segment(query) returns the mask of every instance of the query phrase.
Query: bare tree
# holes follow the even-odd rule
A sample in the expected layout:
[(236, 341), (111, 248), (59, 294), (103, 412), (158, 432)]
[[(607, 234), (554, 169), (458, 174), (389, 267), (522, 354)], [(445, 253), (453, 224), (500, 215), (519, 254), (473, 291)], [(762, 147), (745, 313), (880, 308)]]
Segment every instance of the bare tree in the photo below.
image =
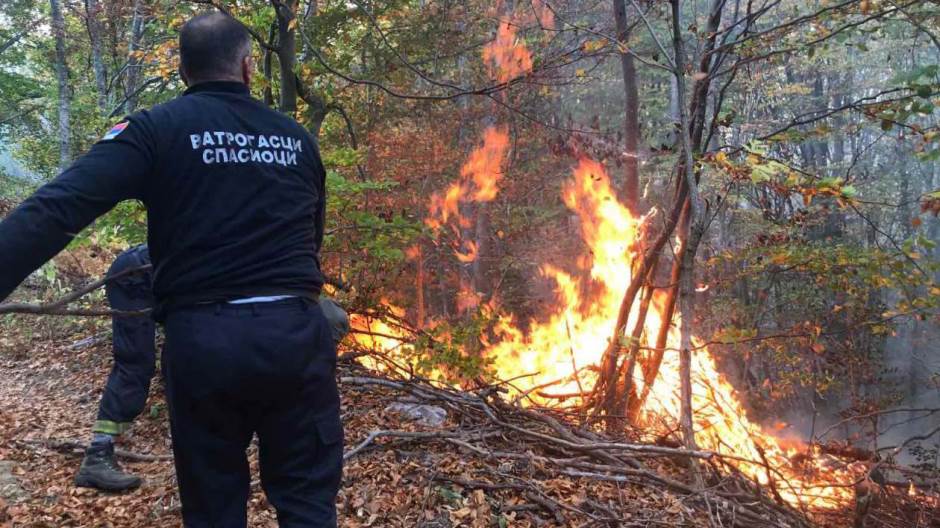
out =
[(60, 169), (64, 169), (71, 162), (70, 125), (70, 116), (71, 96), (68, 81), (69, 73), (66, 59), (65, 32), (65, 24), (59, 0), (50, 0), (52, 25), (55, 42), (55, 66), (58, 88), (58, 101)]
[(624, 204), (634, 213), (639, 212), (639, 166), (638, 161), (639, 125), (638, 117), (639, 105), (636, 70), (633, 55), (629, 53), (628, 43), (630, 36), (630, 29), (627, 18), (625, 0), (613, 0), (613, 5), (621, 63), (625, 101), (624, 136), (625, 140), (624, 173), (625, 177), (624, 188)]
[(91, 48), (92, 67), (94, 72), (97, 91), (97, 103), (100, 111), (105, 111), (107, 104), (108, 91), (107, 76), (107, 70), (102, 58), (101, 25), (99, 18), (100, 5), (97, 0), (85, 0), (86, 16), (86, 25), (89, 36)]
[(298, 93), (294, 70), (296, 63), (296, 31), (297, 23), (296, 14), (298, 0), (286, 0), (282, 2), (278, 0), (272, 0), (277, 14), (278, 36), (277, 56), (280, 68), (280, 98), (279, 109), (283, 112), (292, 114), (296, 111)]
[(125, 96), (127, 100), (122, 111), (133, 112), (136, 108), (138, 100), (138, 92), (140, 81), (140, 72), (141, 66), (139, 57), (137, 55), (138, 51), (141, 47), (146, 19), (144, 9), (143, 0), (134, 0), (132, 19), (128, 44), (127, 73), (125, 79)]

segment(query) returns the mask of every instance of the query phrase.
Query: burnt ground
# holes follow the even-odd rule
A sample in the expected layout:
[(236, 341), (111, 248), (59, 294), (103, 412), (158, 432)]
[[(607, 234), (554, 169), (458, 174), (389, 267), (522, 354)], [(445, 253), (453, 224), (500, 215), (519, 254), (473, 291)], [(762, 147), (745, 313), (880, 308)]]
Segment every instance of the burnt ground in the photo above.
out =
[[(536, 440), (526, 440), (488, 424), (472, 412), (450, 404), (446, 422), (433, 428), (386, 409), (390, 403), (407, 399), (408, 394), (377, 382), (359, 383), (351, 381), (371, 374), (347, 363), (341, 369), (347, 451), (357, 450), (346, 465), (344, 485), (338, 500), (341, 527), (526, 527), (732, 526), (736, 510), (638, 477), (598, 478), (588, 459)], [(118, 495), (77, 488), (72, 483), (110, 364), (110, 342), (105, 323), (16, 317), (0, 323), (0, 527), (163, 527), (180, 525), (166, 412), (160, 381), (154, 383), (147, 409), (120, 448), (137, 456), (121, 460), (127, 469), (146, 478), (139, 491)], [(938, 526), (936, 511), (909, 509), (908, 513), (884, 515), (890, 523), (872, 523), (868, 526)], [(277, 527), (274, 514), (258, 486), (253, 486), (249, 526)], [(673, 477), (682, 473), (681, 463), (655, 458), (643, 462), (658, 474)], [(770, 509), (765, 522), (740, 522), (740, 526), (780, 526), (787, 522)], [(380, 438), (362, 447), (363, 440), (376, 430), (397, 431), (398, 437)], [(851, 511), (820, 523), (825, 526), (851, 525)], [(252, 447), (253, 475), (257, 478), (256, 453)], [(460, 438), (447, 438), (452, 431), (460, 431)]]

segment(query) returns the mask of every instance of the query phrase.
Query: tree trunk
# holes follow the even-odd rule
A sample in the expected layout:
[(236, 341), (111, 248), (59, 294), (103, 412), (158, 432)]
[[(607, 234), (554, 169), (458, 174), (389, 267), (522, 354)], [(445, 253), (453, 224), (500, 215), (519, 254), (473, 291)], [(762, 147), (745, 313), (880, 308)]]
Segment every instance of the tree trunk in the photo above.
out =
[(694, 268), (696, 251), (702, 235), (703, 223), (701, 226), (693, 225), (681, 257), (679, 292), (680, 326), (680, 347), (681, 409), (680, 424), (686, 447), (690, 449), (695, 449), (693, 417), (691, 371), (692, 373), (692, 320), (694, 316)]
[(105, 113), (107, 106), (108, 92), (107, 79), (107, 71), (102, 57), (101, 24), (99, 18), (100, 11), (98, 0), (85, 0), (87, 27), (90, 41), (92, 64), (95, 78), (97, 93), (97, 104), (100, 111)]
[(487, 279), (487, 268), (486, 263), (490, 252), (489, 241), (490, 223), (489, 208), (486, 202), (476, 204), (475, 211), (475, 230), (474, 237), (476, 248), (476, 254), (477, 258), (471, 263), (471, 286), (476, 293), (482, 296), (490, 294)]
[[(273, 83), (273, 73), (272, 69), (273, 57), (273, 51), (270, 49), (265, 49), (263, 58), (262, 71), (266, 83), (263, 92), (263, 100), (266, 105), (270, 107), (274, 106)], [(273, 22), (270, 28), (268, 38), (268, 46), (274, 46), (278, 30), (277, 22)]]
[[(290, 81), (291, 92), (297, 94), (307, 105), (306, 113), (307, 127), (315, 138), (319, 138), (323, 122), (330, 111), (322, 97), (317, 94), (306, 89), (302, 84), (298, 76), (293, 74)], [(283, 84), (281, 88), (282, 100), (283, 104), (283, 93), (288, 90)], [(296, 110), (296, 102), (294, 102), (294, 110)]]
[(625, 0), (613, 0), (613, 8), (616, 22), (618, 43), (621, 48), (620, 52), (625, 100), (625, 115), (624, 128), (625, 148), (624, 171), (625, 178), (624, 185), (624, 204), (634, 214), (639, 214), (639, 174), (638, 151), (639, 135), (637, 79), (633, 56), (627, 52), (630, 34), (627, 20)]
[(425, 272), (424, 251), (422, 246), (418, 244), (415, 251), (416, 279), (416, 289), (417, 297), (416, 301), (417, 315), (417, 319), (416, 323), (418, 328), (424, 328), (425, 321), (427, 320), (427, 315), (425, 295), (425, 285), (426, 281)]
[(140, 48), (145, 24), (145, 16), (143, 12), (143, 0), (135, 0), (134, 5), (128, 47), (128, 61), (127, 74), (125, 84), (125, 94), (126, 102), (121, 112), (131, 113), (136, 109), (138, 101), (138, 96), (134, 95), (139, 87), (140, 71), (141, 65), (137, 53)]
[(680, 22), (680, 0), (671, 0), (672, 12), (673, 47), (675, 54), (675, 72), (680, 110), (680, 141), (682, 156), (680, 160), (680, 176), (683, 180), (688, 191), (690, 228), (688, 240), (683, 242), (682, 263), (680, 271), (679, 294), (679, 305), (681, 317), (679, 366), (680, 382), (680, 427), (685, 445), (689, 449), (695, 449), (693, 417), (691, 372), (692, 368), (692, 354), (691, 328), (693, 316), (694, 270), (694, 260), (697, 247), (704, 229), (704, 217), (702, 201), (697, 185), (693, 158), (689, 108), (684, 103), (686, 86), (685, 81), (685, 51)]
[(280, 99), (279, 108), (281, 112), (292, 114), (297, 110), (297, 85), (294, 81), (296, 58), (296, 26), (291, 24), (296, 18), (297, 0), (288, 0), (277, 5), (278, 39), (278, 60), (280, 68)]
[(58, 167), (63, 171), (71, 161), (70, 126), (70, 110), (71, 96), (68, 84), (69, 71), (66, 60), (65, 31), (65, 23), (60, 4), (60, 0), (50, 0), (52, 26), (55, 42), (55, 66), (58, 89), (58, 118), (60, 162)]
[(655, 289), (653, 285), (652, 275), (654, 275), (657, 267), (655, 263), (647, 279), (647, 283), (640, 304), (630, 341), (630, 346), (627, 361), (623, 364), (622, 372), (619, 376), (623, 388), (619, 388), (615, 404), (611, 406), (617, 419), (608, 422), (608, 429), (614, 424), (622, 423), (626, 421), (620, 416), (627, 416), (627, 411), (637, 398), (636, 385), (634, 381), (634, 376), (645, 331), (646, 322), (650, 305)]

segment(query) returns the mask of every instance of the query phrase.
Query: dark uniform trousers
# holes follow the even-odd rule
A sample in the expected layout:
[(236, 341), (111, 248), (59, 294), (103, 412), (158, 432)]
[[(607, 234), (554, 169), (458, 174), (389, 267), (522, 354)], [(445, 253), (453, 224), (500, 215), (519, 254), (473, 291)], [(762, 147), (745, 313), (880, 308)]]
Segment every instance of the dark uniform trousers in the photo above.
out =
[(250, 490), (250, 474), (246, 451), (254, 433), (258, 435), (262, 488), (277, 511), (280, 528), (324, 528), (336, 526), (335, 499), (341, 480), (343, 435), (335, 376), (336, 354), (329, 324), (317, 302), (299, 298), (266, 303), (238, 304), (214, 303), (172, 310), (165, 321), (166, 341), (162, 365), (166, 381), (178, 483), (182, 501), (184, 523), (187, 528), (241, 528), (246, 526), (246, 505)]
[[(117, 435), (126, 431), (134, 420), (143, 410), (148, 396), (151, 380), (155, 372), (155, 323), (149, 315), (137, 316), (117, 316), (112, 319), (113, 347), (114, 362), (101, 399), (97, 418), (92, 432)], [(152, 270), (148, 269), (126, 273), (131, 270), (151, 264), (147, 246), (141, 244), (120, 254), (109, 269), (108, 276), (127, 273), (106, 284), (106, 293), (111, 309), (121, 311), (139, 311), (154, 308), (152, 289)]]

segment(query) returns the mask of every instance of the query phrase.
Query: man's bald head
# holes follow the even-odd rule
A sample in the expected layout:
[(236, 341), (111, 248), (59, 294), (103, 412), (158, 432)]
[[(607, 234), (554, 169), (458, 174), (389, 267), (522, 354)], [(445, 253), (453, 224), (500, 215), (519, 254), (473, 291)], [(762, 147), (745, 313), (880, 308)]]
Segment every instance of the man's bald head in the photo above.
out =
[(251, 47), (250, 36), (244, 25), (230, 16), (220, 12), (214, 12), (194, 17), (184, 24), (180, 32), (180, 70), (185, 82), (189, 85), (210, 81), (241, 81), (247, 83), (246, 60), (249, 56)]

